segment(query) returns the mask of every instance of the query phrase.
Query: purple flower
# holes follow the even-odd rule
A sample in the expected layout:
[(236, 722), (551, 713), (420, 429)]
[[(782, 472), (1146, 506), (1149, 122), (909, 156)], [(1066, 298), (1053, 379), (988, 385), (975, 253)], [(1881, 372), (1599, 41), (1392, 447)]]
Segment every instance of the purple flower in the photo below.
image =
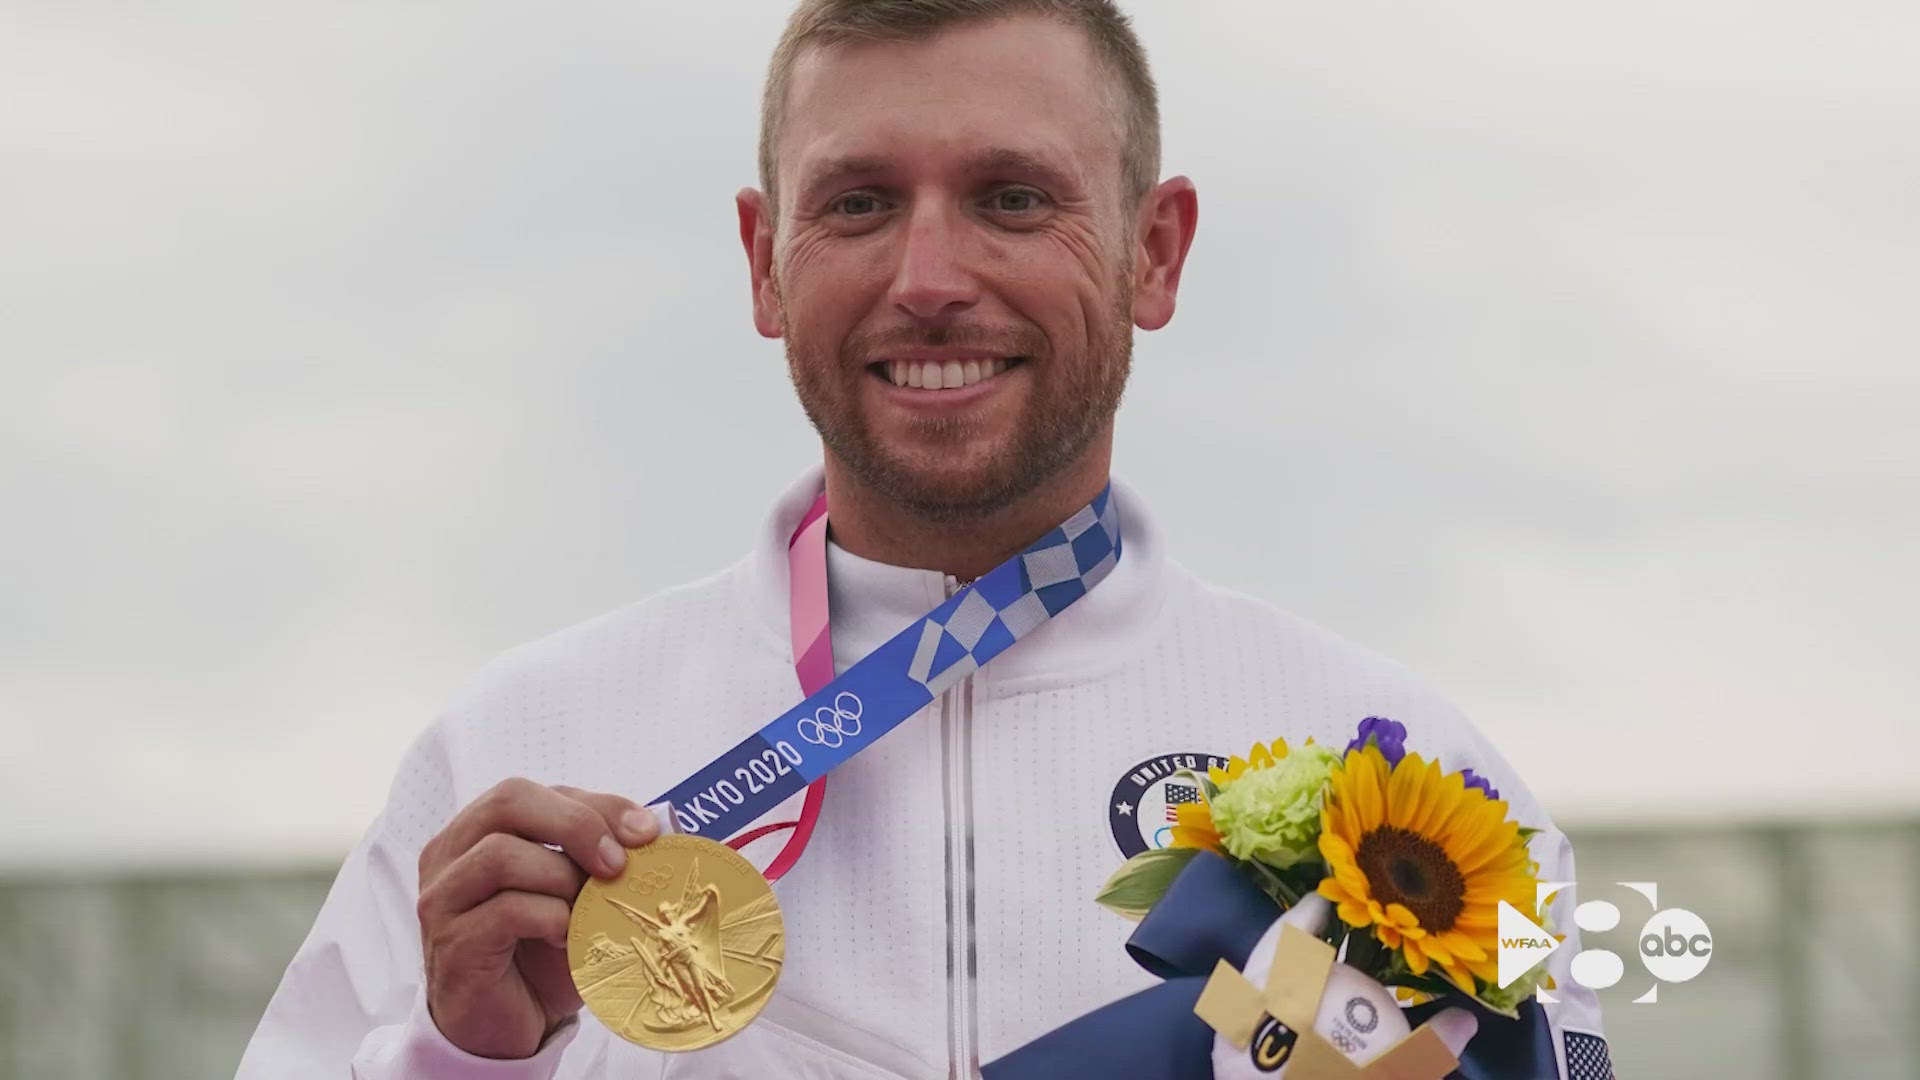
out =
[(1389, 766), (1397, 765), (1405, 754), (1406, 729), (1401, 723), (1387, 718), (1370, 716), (1364, 719), (1359, 725), (1356, 737), (1347, 745), (1346, 752), (1364, 747), (1370, 739), (1374, 741)]
[(1485, 777), (1478, 775), (1470, 768), (1462, 769), (1462, 776), (1466, 787), (1481, 789), (1489, 800), (1500, 800), (1500, 794)]

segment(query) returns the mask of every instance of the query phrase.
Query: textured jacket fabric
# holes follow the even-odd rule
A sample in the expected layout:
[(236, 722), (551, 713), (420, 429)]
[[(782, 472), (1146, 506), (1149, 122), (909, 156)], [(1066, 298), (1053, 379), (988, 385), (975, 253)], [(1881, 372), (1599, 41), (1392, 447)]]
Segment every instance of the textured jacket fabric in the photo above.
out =
[[(787, 924), (787, 963), (764, 1014), (731, 1040), (695, 1053), (663, 1056), (626, 1043), (584, 1010), (525, 1061), (495, 1061), (467, 1055), (440, 1036), (426, 1011), (417, 913), (417, 854), (460, 808), (502, 779), (516, 775), (649, 801), (800, 699), (788, 634), (786, 541), (823, 482), (816, 465), (779, 497), (748, 555), (728, 568), (507, 652), (482, 669), (404, 754), (383, 809), (351, 852), (260, 1022), (239, 1069), (240, 1080), (276, 1078), (841, 1078), (961, 1076), (1049, 1030), (1152, 981), (1122, 949), (1131, 925), (1093, 903), (1093, 893), (1129, 852), (1164, 841), (1170, 773), (1280, 737), (1343, 746), (1363, 717), (1384, 715), (1408, 726), (1408, 748), (1489, 777), (1522, 823), (1543, 828), (1531, 843), (1545, 880), (1574, 880), (1573, 850), (1517, 776), (1460, 712), (1400, 667), (1263, 602), (1207, 585), (1171, 559), (1139, 494), (1116, 479), (1124, 557), (1093, 591), (829, 776), (820, 824), (798, 866), (774, 886)], [(948, 596), (958, 585), (943, 573), (878, 564), (828, 545), (835, 665), (841, 671)], [(1557, 1047), (1604, 1054), (1597, 1001), (1566, 975), (1579, 935), (1565, 901), (1552, 912), (1572, 947), (1554, 953), (1561, 1004), (1549, 1007)], [(772, 837), (746, 849), (763, 866), (780, 843)]]

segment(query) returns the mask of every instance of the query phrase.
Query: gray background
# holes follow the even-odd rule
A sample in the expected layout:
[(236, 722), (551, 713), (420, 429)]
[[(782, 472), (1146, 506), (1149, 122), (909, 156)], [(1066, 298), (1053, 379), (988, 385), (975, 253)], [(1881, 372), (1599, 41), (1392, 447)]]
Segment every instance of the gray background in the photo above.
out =
[[(501, 649), (712, 569), (742, 550), (767, 501), (818, 448), (791, 398), (777, 345), (752, 334), (730, 196), (752, 180), (757, 84), (785, 5), (172, 3), (0, 0), (0, 579), (0, 871), (9, 908), (5, 1053), (43, 1075), (198, 1075), (227, 1068), (339, 858), (377, 810), (401, 749), (468, 673)], [(1583, 880), (1652, 879), (1717, 927), (1715, 966), (1655, 1009), (1612, 1008), (1616, 1047), (1639, 1075), (1705, 1075), (1717, 1053), (1790, 1075), (1815, 1047), (1886, 1061), (1914, 1018), (1912, 920), (1916, 655), (1920, 352), (1909, 303), (1919, 291), (1920, 8), (1896, 2), (1316, 4), (1133, 3), (1163, 88), (1168, 172), (1193, 176), (1203, 212), (1177, 319), (1139, 340), (1115, 461), (1164, 518), (1177, 556), (1207, 578), (1267, 598), (1417, 669), (1474, 716), (1583, 847)], [(1782, 961), (1788, 938), (1821, 947)]]

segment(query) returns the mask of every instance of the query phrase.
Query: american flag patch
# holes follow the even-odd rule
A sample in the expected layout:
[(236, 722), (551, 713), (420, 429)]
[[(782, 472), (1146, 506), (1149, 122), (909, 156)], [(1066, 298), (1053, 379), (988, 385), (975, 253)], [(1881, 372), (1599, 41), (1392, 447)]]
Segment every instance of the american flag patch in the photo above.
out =
[(1200, 801), (1200, 793), (1197, 786), (1169, 783), (1165, 785), (1166, 821), (1177, 822), (1177, 807), (1181, 804), (1196, 803)]
[(1615, 1080), (1606, 1041), (1600, 1036), (1568, 1030), (1564, 1035), (1567, 1080)]

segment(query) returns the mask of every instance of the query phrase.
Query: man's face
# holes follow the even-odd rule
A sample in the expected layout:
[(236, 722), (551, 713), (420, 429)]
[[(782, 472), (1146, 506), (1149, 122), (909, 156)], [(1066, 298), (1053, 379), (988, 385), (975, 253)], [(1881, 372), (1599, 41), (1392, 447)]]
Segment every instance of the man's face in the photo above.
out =
[(925, 42), (866, 44), (808, 51), (796, 66), (777, 158), (777, 200), (770, 281), (781, 332), (798, 396), (831, 453), (876, 491), (931, 518), (957, 519), (1006, 505), (1073, 463), (1110, 424), (1127, 376), (1131, 344), (1136, 200), (1122, 197), (1119, 86), (1097, 65), (1081, 32), (1046, 20), (1021, 18), (952, 28)]

